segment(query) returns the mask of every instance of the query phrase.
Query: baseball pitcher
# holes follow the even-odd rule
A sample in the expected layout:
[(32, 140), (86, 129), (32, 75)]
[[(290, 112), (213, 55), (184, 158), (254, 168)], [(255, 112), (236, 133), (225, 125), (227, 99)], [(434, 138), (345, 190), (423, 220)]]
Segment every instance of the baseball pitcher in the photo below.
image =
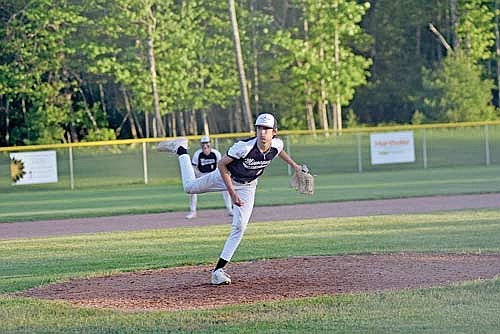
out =
[(228, 191), (233, 204), (233, 218), (231, 231), (226, 241), (218, 261), (211, 274), (211, 283), (216, 285), (232, 283), (230, 277), (223, 269), (231, 259), (242, 239), (253, 209), (255, 194), (258, 178), (275, 157), (279, 157), (292, 167), (297, 172), (302, 172), (302, 166), (296, 163), (283, 149), (283, 141), (276, 137), (278, 131), (276, 119), (272, 114), (265, 113), (258, 116), (255, 123), (256, 136), (251, 138), (234, 143), (218, 163), (218, 169), (197, 179), (187, 151), (188, 140), (184, 138), (178, 138), (158, 143), (157, 150), (162, 151), (176, 153), (179, 161), (183, 186), (186, 193), (193, 194), (218, 191)]

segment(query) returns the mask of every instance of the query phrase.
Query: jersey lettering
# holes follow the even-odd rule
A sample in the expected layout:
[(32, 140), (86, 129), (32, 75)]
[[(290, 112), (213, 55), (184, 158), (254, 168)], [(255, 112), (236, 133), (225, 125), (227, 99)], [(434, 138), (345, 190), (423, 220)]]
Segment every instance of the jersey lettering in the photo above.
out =
[(243, 160), (242, 164), (243, 164), (245, 168), (250, 169), (262, 169), (266, 167), (270, 164), (271, 160), (257, 161), (253, 158), (247, 158)]

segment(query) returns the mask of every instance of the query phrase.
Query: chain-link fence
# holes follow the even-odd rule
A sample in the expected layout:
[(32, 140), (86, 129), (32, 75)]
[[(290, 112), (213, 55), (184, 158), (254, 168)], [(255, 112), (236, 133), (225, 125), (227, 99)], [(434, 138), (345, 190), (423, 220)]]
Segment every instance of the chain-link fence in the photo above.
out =
[[(500, 165), (500, 123), (489, 122), (459, 125), (427, 126), (388, 128), (366, 128), (345, 130), (342, 134), (334, 133), (312, 133), (305, 131), (284, 131), (278, 134), (285, 144), (285, 149), (297, 162), (307, 163), (315, 174), (352, 173), (360, 172), (468, 166)], [(155, 148), (157, 140), (153, 139), (135, 140), (66, 145), (53, 145), (0, 148), (0, 191), (8, 191), (12, 189), (10, 153), (21, 151), (56, 150), (58, 183), (38, 185), (29, 185), (35, 189), (99, 187), (114, 185), (136, 183), (141, 184), (180, 183), (177, 159), (173, 155), (157, 152)], [(413, 131), (415, 162), (376, 165), (371, 162), (370, 134), (398, 130)], [(212, 135), (213, 147), (224, 153), (237, 140), (249, 134), (226, 135)], [(264, 172), (266, 176), (286, 175), (290, 173), (288, 166), (279, 159)], [(194, 152), (199, 146), (199, 136), (192, 136), (190, 140), (190, 152)]]

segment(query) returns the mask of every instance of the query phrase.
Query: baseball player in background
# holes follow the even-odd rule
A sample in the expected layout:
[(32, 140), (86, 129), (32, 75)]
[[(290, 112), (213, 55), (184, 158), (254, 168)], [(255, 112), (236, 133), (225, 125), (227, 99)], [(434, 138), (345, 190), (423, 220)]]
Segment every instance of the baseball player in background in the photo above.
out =
[(301, 167), (283, 150), (283, 141), (277, 137), (277, 122), (272, 114), (265, 113), (258, 116), (255, 123), (256, 136), (251, 138), (239, 141), (233, 144), (218, 163), (218, 169), (197, 179), (190, 158), (187, 152), (188, 140), (182, 137), (158, 143), (157, 149), (161, 151), (177, 153), (179, 162), (184, 191), (190, 194), (219, 191), (228, 191), (233, 203), (233, 215), (232, 228), (211, 276), (211, 283), (216, 285), (232, 283), (230, 277), (223, 269), (231, 259), (242, 239), (253, 209), (255, 194), (258, 178), (277, 155), (296, 171), (300, 171)]
[[(219, 151), (211, 147), (210, 137), (206, 136), (203, 136), (200, 141), (201, 148), (194, 153), (192, 157), (192, 163), (196, 178), (198, 178), (217, 169), (217, 164), (221, 159), (221, 155)], [(189, 194), (189, 203), (190, 211), (185, 218), (192, 219), (197, 216), (197, 194)], [(231, 197), (227, 191), (222, 191), (222, 195), (227, 209), (227, 214), (233, 217)]]

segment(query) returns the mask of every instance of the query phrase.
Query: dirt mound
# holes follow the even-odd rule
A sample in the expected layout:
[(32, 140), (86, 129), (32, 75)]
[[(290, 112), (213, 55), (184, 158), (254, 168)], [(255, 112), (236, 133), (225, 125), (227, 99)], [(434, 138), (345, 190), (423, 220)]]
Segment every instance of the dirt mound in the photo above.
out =
[(235, 263), (228, 265), (227, 272), (232, 275), (233, 284), (225, 286), (213, 286), (209, 284), (211, 266), (198, 266), (152, 270), (85, 279), (74, 279), (68, 282), (48, 285), (22, 292), (16, 295), (53, 300), (65, 300), (79, 306), (120, 309), (129, 311), (134, 310), (172, 310), (219, 307), (224, 305), (248, 303), (354, 292), (381, 291), (434, 286), (475, 279), (490, 279), (500, 274), (500, 254), (477, 255), (455, 254), (406, 254), (303, 257), (284, 259), (263, 260), (243, 263)]

